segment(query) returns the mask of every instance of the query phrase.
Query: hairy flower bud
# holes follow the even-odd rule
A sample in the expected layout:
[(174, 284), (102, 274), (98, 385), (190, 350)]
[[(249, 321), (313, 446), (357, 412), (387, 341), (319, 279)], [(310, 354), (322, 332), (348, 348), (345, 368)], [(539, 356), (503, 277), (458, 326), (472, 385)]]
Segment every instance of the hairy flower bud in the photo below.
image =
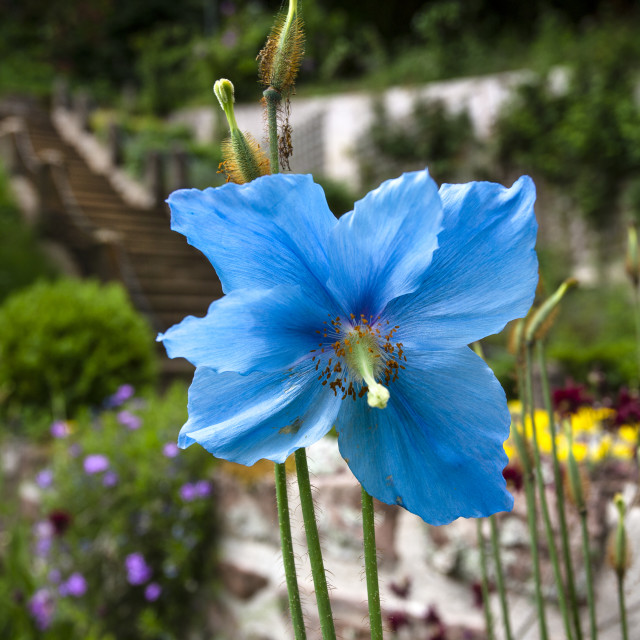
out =
[(242, 132), (237, 125), (234, 109), (234, 86), (228, 79), (219, 79), (214, 85), (213, 90), (227, 119), (230, 130), (230, 138), (222, 143), (222, 152), (223, 158), (222, 169), (227, 175), (229, 180), (236, 183), (244, 183), (252, 181), (256, 178), (269, 173), (269, 163), (267, 157), (253, 137)]
[(626, 507), (622, 495), (619, 493), (614, 496), (613, 502), (618, 511), (619, 517), (616, 530), (610, 533), (607, 543), (607, 561), (620, 578), (624, 578), (625, 573), (631, 564), (631, 552), (629, 548), (629, 543), (624, 522)]

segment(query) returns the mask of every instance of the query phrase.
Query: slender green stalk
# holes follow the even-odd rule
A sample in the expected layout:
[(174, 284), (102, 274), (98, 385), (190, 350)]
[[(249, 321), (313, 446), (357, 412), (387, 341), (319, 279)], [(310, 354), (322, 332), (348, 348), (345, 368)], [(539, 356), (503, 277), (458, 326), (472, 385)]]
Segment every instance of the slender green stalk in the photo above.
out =
[(634, 298), (634, 312), (636, 331), (636, 344), (637, 372), (637, 386), (640, 387), (640, 290), (637, 285), (634, 284), (633, 288)]
[(624, 577), (618, 573), (617, 575), (618, 597), (620, 613), (620, 619), (622, 640), (629, 640), (628, 633), (628, 625), (627, 621), (625, 600), (624, 587)]
[(269, 136), (269, 153), (271, 172), (273, 174), (279, 173), (279, 145), (278, 140), (277, 111), (282, 95), (276, 90), (270, 87), (263, 92), (266, 103), (267, 111), (267, 120)]
[(559, 604), (565, 629), (566, 636), (569, 640), (573, 638), (572, 629), (568, 613), (564, 586), (560, 570), (560, 566), (546, 496), (536, 424), (533, 397), (533, 362), (533, 345), (529, 343), (526, 349), (526, 387), (529, 400), (528, 406), (530, 419), (532, 425), (534, 462), (536, 469), (535, 477), (537, 486), (551, 563), (555, 580)]
[(505, 635), (506, 640), (513, 640), (511, 628), (507, 597), (501, 558), (497, 522), (496, 517), (492, 514), (489, 518), (491, 531), (491, 540), (493, 553), (496, 565), (496, 580), (500, 599)]
[(323, 640), (335, 640), (336, 637), (329, 596), (316, 521), (305, 448), (301, 448), (295, 451), (295, 457), (301, 505), (313, 578), (322, 635)]
[(275, 463), (276, 494), (282, 552), (293, 628), (296, 640), (306, 640), (306, 635), (302, 610), (297, 579), (292, 540), (288, 502), (286, 473), (285, 464)]
[(368, 598), (371, 640), (383, 640), (381, 608), (380, 603), (377, 561), (377, 553), (375, 535), (373, 498), (362, 488), (362, 510), (365, 566)]
[[(544, 601), (542, 591), (539, 552), (539, 544), (537, 526), (536, 502), (535, 497), (533, 471), (524, 435), (520, 433), (518, 426), (514, 424), (512, 428), (513, 437), (523, 469), (523, 479), (527, 508), (527, 520), (530, 537), (530, 547), (534, 576), (536, 608), (540, 635), (541, 640), (548, 640), (548, 633)], [(527, 409), (530, 401), (522, 380), (522, 373), (518, 371), (519, 386), (522, 403), (522, 419), (524, 425), (524, 418), (527, 414)]]
[(483, 606), (487, 636), (487, 640), (494, 640), (493, 623), (493, 619), (489, 599), (489, 586), (487, 560), (487, 556), (485, 548), (485, 542), (482, 530), (482, 525), (483, 519), (476, 518), (478, 546), (480, 553), (482, 582), (481, 584), (482, 590)]
[(568, 601), (568, 605), (571, 611), (576, 640), (582, 640), (582, 631), (574, 578), (573, 565), (571, 555), (565, 509), (564, 485), (557, 450), (555, 417), (551, 401), (550, 389), (547, 371), (544, 345), (542, 341), (537, 341), (537, 348), (538, 361), (540, 369), (543, 397), (548, 416), (551, 439), (554, 481), (558, 519), (560, 526), (563, 559), (564, 563)]
[(593, 585), (593, 579), (587, 522), (587, 510), (584, 508), (580, 510), (580, 518), (585, 571), (587, 587), (587, 596), (589, 612), (591, 640), (596, 640), (597, 636), (597, 627), (594, 590)]

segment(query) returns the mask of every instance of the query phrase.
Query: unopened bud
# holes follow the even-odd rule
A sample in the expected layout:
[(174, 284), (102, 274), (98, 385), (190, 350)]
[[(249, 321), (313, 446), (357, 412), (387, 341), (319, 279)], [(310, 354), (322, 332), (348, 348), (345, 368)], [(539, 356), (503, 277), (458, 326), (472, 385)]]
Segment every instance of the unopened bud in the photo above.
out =
[(248, 134), (243, 133), (239, 128), (236, 121), (234, 109), (234, 86), (229, 80), (223, 78), (216, 81), (213, 90), (224, 112), (229, 125), (230, 133), (230, 138), (222, 143), (222, 151), (223, 159), (221, 171), (226, 173), (230, 181), (237, 183), (246, 183), (269, 173), (269, 163), (267, 158), (256, 141)]
[(567, 291), (571, 288), (577, 286), (578, 282), (575, 278), (569, 278), (563, 282), (560, 286), (533, 314), (526, 328), (525, 335), (526, 344), (531, 344), (536, 340), (544, 338), (554, 321), (558, 306)]
[(621, 493), (614, 496), (614, 504), (617, 508), (619, 517), (616, 530), (611, 532), (607, 545), (607, 558), (608, 562), (620, 578), (624, 578), (625, 573), (631, 564), (631, 554), (630, 550), (624, 522), (626, 507)]
[(286, 16), (282, 13), (278, 16), (266, 43), (258, 56), (260, 81), (266, 88), (270, 88), (282, 95), (288, 95), (292, 90), (304, 52), (304, 35), (302, 21), (298, 15), (297, 0), (290, 0)]
[(627, 251), (625, 263), (625, 269), (634, 286), (637, 287), (640, 281), (640, 266), (637, 230), (633, 224), (628, 227), (627, 242)]

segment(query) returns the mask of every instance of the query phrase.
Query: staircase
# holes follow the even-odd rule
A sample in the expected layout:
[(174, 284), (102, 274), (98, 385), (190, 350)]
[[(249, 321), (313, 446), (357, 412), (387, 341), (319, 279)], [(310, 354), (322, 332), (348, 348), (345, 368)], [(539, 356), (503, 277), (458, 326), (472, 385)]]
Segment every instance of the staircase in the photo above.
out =
[[(55, 150), (62, 155), (70, 189), (82, 214), (93, 228), (117, 234), (121, 260), (128, 276), (124, 283), (130, 290), (132, 300), (141, 312), (145, 314), (155, 331), (163, 331), (188, 315), (204, 316), (211, 301), (222, 296), (221, 286), (210, 263), (199, 251), (189, 245), (182, 235), (170, 230), (168, 206), (164, 204), (152, 209), (135, 208), (127, 205), (105, 177), (92, 172), (77, 151), (61, 139), (46, 111), (32, 108), (22, 115), (26, 123), (31, 144), (36, 156), (42, 157), (45, 150)], [(167, 374), (187, 373), (191, 369), (184, 360), (171, 361), (163, 355), (163, 371)]]

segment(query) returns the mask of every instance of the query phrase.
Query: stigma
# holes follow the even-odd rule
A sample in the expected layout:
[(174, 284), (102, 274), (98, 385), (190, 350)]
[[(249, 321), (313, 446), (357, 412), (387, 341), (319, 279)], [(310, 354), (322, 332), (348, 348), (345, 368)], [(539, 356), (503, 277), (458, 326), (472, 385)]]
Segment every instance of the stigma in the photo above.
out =
[[(317, 370), (320, 374), (318, 378), (323, 385), (329, 385), (335, 395), (342, 391), (342, 400), (351, 397), (354, 401), (366, 395), (369, 407), (382, 409), (386, 408), (390, 395), (388, 385), (397, 379), (399, 371), (404, 368), (402, 361), (406, 361), (402, 343), (393, 343), (393, 336), (400, 326), (392, 326), (377, 319), (367, 318), (362, 314), (358, 320), (352, 313), (349, 320), (343, 323), (339, 317), (331, 320), (322, 331), (316, 331), (328, 341), (320, 344), (321, 350), (314, 350)], [(327, 358), (327, 352), (334, 355)]]

